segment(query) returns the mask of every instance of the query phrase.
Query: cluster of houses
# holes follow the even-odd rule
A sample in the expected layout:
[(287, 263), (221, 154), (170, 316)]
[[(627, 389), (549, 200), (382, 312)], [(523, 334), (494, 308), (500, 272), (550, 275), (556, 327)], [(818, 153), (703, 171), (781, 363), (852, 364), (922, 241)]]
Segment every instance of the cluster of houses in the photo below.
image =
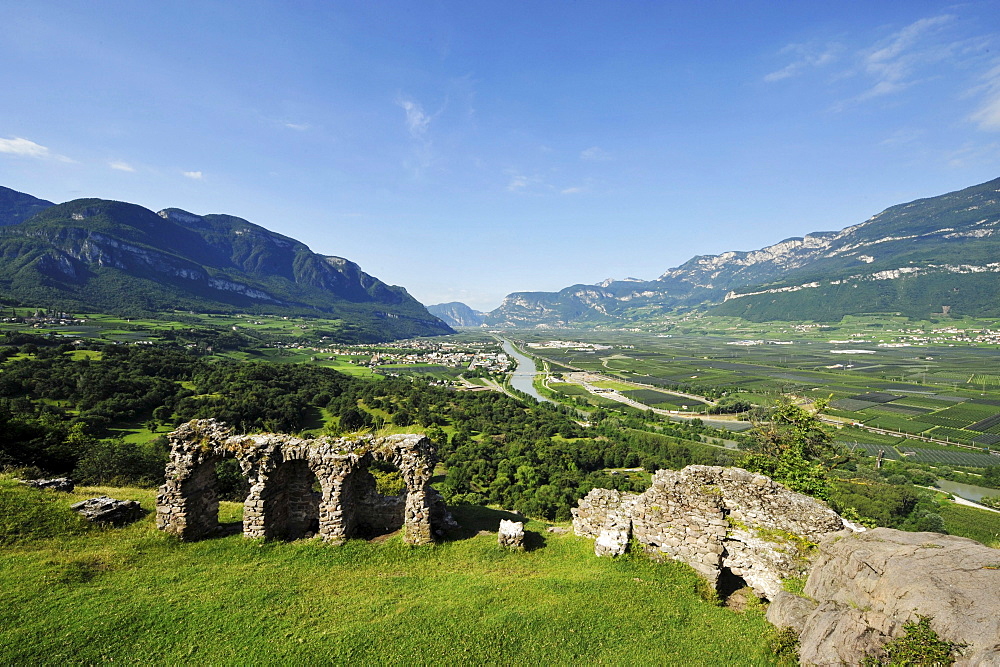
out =
[[(953, 327), (933, 329), (929, 331), (922, 329), (913, 329), (885, 330), (883, 334), (892, 334), (881, 338), (890, 338), (879, 343), (879, 347), (898, 347), (962, 343), (977, 344), (1000, 344), (1000, 330), (994, 330), (986, 328), (979, 330), (970, 330)], [(850, 342), (872, 342), (854, 339)], [(852, 337), (862, 336), (865, 334), (852, 334)]]
[(350, 345), (326, 348), (320, 351), (328, 354), (355, 357), (355, 363), (373, 368), (385, 365), (433, 365), (501, 373), (509, 371), (514, 361), (494, 343), (443, 343), (421, 340), (410, 340), (373, 345)]
[(550, 340), (545, 342), (527, 343), (527, 346), (536, 349), (561, 349), (584, 350), (606, 350), (610, 349), (614, 346), (591, 343), (587, 343), (575, 341)]
[(25, 324), (30, 325), (35, 328), (46, 326), (64, 326), (85, 324), (88, 320), (77, 318), (68, 313), (55, 311), (48, 313), (41, 310), (36, 310), (31, 316), (19, 316), (12, 308), (12, 315), (8, 317), (0, 318), (0, 322), (6, 323)]

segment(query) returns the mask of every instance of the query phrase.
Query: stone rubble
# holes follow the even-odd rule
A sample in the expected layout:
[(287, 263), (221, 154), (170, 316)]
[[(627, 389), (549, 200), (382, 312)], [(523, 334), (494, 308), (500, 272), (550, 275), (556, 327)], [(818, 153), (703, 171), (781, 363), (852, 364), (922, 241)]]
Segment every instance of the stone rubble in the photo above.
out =
[(28, 480), (21, 480), (23, 484), (36, 488), (46, 489), (63, 492), (71, 492), (76, 488), (74, 483), (70, 478), (63, 478)]
[(142, 517), (144, 512), (137, 501), (131, 500), (119, 500), (105, 496), (101, 496), (74, 503), (70, 507), (91, 522), (118, 525), (123, 525), (134, 522)]
[(598, 556), (607, 556), (611, 557), (623, 555), (627, 550), (629, 539), (629, 534), (626, 530), (602, 529), (595, 541), (595, 554)]
[[(188, 541), (207, 537), (219, 530), (216, 464), (226, 458), (236, 458), (251, 490), (244, 504), (243, 532), (246, 537), (272, 539), (299, 539), (313, 532), (327, 542), (339, 543), (355, 535), (384, 533), (402, 527), (407, 544), (426, 544), (456, 525), (438, 493), (429, 486), (436, 459), (432, 443), (422, 435), (394, 435), (383, 438), (365, 437), (355, 440), (327, 437), (304, 439), (282, 434), (235, 435), (226, 425), (211, 419), (190, 421), (169, 434), (171, 450), (164, 483), (157, 497), (157, 527)], [(369, 467), (376, 461), (389, 462), (398, 468), (407, 488), (401, 497), (378, 495)], [(321, 491), (314, 493), (312, 484), (317, 483)]]
[(498, 543), (500, 547), (518, 550), (524, 550), (525, 546), (524, 541), (525, 535), (523, 522), (518, 522), (502, 519), (499, 524), (498, 537)]
[(595, 488), (572, 509), (574, 533), (596, 539), (595, 552), (599, 555), (617, 555), (624, 552), (630, 538), (635, 538), (648, 552), (686, 562), (715, 587), (724, 571), (739, 577), (763, 599), (773, 599), (782, 589), (782, 579), (804, 575), (808, 567), (807, 546), (846, 528), (839, 516), (820, 501), (792, 491), (766, 477), (737, 468), (692, 465), (680, 471), (660, 470), (654, 474), (651, 488), (640, 495)]

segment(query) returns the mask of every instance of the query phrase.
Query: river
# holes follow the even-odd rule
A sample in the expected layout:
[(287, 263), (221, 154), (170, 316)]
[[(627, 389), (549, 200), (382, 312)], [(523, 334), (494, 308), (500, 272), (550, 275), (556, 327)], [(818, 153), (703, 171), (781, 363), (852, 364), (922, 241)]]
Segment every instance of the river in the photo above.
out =
[(944, 479), (937, 479), (937, 486), (944, 491), (961, 497), (971, 501), (978, 502), (984, 497), (995, 496), (1000, 496), (1000, 490), (968, 484), (956, 482)]
[(534, 360), (517, 351), (510, 341), (503, 337), (503, 351), (516, 360), (517, 366), (513, 372), (510, 381), (512, 387), (531, 396), (539, 401), (555, 402), (540, 395), (532, 384), (537, 373)]

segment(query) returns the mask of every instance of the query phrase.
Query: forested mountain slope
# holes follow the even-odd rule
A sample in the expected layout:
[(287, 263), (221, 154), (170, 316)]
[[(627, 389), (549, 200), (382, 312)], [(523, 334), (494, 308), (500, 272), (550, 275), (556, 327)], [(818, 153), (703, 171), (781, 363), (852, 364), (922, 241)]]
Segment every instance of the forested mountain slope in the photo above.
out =
[(19, 192), (6, 187), (0, 186), (0, 226), (6, 226), (20, 223), (35, 214), (55, 204), (45, 200), (39, 199), (31, 195)]
[[(381, 340), (452, 332), (401, 287), (387, 285), (344, 258), (319, 255), (300, 242), (231, 215), (197, 215), (171, 208), (156, 213), (134, 204), (96, 199), (81, 199), (45, 208), (23, 222), (0, 227), (0, 289), (7, 296), (29, 304), (70, 311), (91, 310), (123, 314), (181, 310), (318, 315), (343, 319), (343, 340)], [(3, 212), (12, 217), (16, 207), (8, 206)]]

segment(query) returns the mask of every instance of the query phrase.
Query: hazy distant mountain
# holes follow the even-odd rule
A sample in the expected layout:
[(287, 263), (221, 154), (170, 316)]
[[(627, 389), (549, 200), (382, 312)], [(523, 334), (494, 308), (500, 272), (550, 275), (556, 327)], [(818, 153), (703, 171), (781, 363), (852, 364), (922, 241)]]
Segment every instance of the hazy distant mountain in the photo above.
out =
[(683, 307), (717, 305), (711, 312), (761, 320), (834, 320), (851, 313), (896, 312), (923, 318), (946, 309), (956, 315), (1000, 316), (1000, 302), (994, 296), (1000, 288), (1000, 179), (951, 193), (891, 207), (866, 221), (837, 232), (816, 232), (749, 252), (734, 251), (716, 255), (697, 256), (653, 281), (606, 281), (598, 285), (576, 285), (555, 293), (515, 293), (507, 296), (501, 306), (487, 315), (487, 324), (503, 326), (547, 326), (638, 321)]
[[(63, 310), (135, 313), (181, 310), (311, 315), (343, 319), (343, 325), (334, 333), (339, 340), (369, 341), (450, 333), (452, 329), (431, 314), (401, 287), (387, 285), (344, 258), (315, 254), (306, 245), (239, 218), (226, 215), (196, 215), (174, 208), (155, 213), (138, 205), (97, 199), (82, 199), (47, 207), (25, 221), (0, 228), (0, 292), (28, 304), (53, 307)], [(3, 199), (14, 203), (0, 208), (2, 219), (16, 219), (28, 200), (12, 196)]]
[(427, 306), (428, 311), (442, 320), (451, 327), (477, 327), (482, 325), (486, 314), (482, 312), (474, 310), (462, 302), (451, 302)]
[(0, 186), (0, 226), (14, 225), (20, 223), (46, 208), (53, 206), (52, 202), (40, 199), (27, 194), (16, 191), (6, 187)]

